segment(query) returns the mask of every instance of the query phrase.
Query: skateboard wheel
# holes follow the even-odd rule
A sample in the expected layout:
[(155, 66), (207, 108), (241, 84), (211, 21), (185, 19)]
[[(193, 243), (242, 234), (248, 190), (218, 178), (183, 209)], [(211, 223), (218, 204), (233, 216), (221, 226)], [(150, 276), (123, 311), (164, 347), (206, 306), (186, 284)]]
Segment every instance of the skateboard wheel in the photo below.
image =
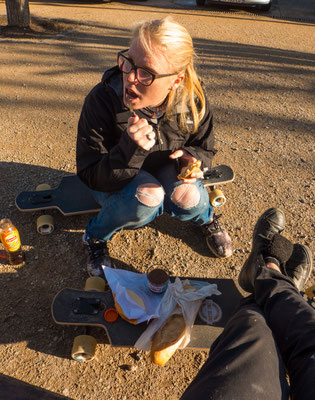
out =
[(50, 215), (48, 215), (44, 214), (46, 215), (41, 215), (37, 220), (37, 232), (44, 235), (52, 233), (54, 230), (54, 221), (52, 216)]
[(226, 200), (226, 199), (222, 191), (218, 189), (215, 189), (211, 191), (209, 196), (210, 202), (213, 207), (219, 207), (225, 204)]
[(97, 343), (96, 339), (92, 336), (88, 335), (80, 335), (75, 338), (73, 344), (71, 355), (73, 359), (81, 362), (85, 362), (93, 360), (95, 353)]
[(305, 290), (305, 293), (309, 299), (313, 300), (314, 297), (315, 299), (315, 283), (314, 285), (310, 287)]
[(105, 290), (105, 284), (106, 284), (105, 280), (99, 277), (91, 277), (86, 280), (86, 281), (84, 289), (86, 291), (97, 291), (101, 292)]
[(51, 186), (48, 184), (41, 184), (36, 187), (36, 191), (49, 190), (51, 189)]

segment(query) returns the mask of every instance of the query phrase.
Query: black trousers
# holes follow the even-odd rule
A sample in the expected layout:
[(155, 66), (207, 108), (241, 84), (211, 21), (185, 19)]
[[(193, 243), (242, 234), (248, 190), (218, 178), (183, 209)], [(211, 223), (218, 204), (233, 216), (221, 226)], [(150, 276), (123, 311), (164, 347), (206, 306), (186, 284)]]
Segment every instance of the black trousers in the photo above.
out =
[[(310, 400), (315, 399), (315, 311), (302, 297), (289, 278), (268, 267), (262, 267), (256, 279), (254, 294), (244, 299), (237, 310), (227, 324), (223, 332), (213, 344), (208, 359), (180, 399), (185, 400), (205, 400), (209, 399), (218, 400), (275, 400), (291, 398), (297, 400)], [(290, 388), (287, 383), (286, 372), (289, 376)]]

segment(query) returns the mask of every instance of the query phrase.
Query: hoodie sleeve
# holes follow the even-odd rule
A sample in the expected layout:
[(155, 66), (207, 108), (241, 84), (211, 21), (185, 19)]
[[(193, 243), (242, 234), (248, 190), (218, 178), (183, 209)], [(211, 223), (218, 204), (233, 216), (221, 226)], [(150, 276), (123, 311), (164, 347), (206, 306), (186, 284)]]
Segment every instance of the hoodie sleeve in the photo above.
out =
[(90, 93), (85, 100), (78, 124), (77, 147), (76, 157), (77, 165), (77, 173), (81, 180), (89, 187), (94, 190), (109, 192), (118, 190), (125, 186), (139, 171), (148, 152), (141, 148), (131, 140), (126, 131), (121, 125), (117, 124), (116, 114), (122, 110), (120, 102), (112, 88), (100, 83)]

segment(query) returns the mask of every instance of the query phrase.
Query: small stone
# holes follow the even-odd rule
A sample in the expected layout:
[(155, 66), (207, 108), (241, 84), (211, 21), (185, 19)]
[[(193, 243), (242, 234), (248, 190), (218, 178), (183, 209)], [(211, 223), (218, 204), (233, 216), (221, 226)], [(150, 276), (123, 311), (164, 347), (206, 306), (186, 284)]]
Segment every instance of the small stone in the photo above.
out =
[(143, 358), (142, 353), (137, 351), (137, 352), (132, 353), (131, 356), (137, 361), (139, 361)]
[(128, 364), (124, 364), (120, 366), (121, 369), (125, 371), (132, 371), (132, 365)]

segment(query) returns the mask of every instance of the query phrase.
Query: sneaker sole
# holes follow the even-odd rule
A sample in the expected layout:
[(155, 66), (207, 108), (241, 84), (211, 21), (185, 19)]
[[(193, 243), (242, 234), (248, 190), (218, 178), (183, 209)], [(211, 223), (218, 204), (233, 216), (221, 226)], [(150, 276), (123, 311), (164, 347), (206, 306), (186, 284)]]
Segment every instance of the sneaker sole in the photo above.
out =
[(208, 247), (215, 257), (220, 258), (222, 259), (231, 257), (233, 253), (233, 252), (232, 250), (231, 254), (223, 256), (218, 254), (217, 252), (213, 250), (212, 246), (209, 244), (208, 239), (209, 238), (206, 238), (206, 242)]

